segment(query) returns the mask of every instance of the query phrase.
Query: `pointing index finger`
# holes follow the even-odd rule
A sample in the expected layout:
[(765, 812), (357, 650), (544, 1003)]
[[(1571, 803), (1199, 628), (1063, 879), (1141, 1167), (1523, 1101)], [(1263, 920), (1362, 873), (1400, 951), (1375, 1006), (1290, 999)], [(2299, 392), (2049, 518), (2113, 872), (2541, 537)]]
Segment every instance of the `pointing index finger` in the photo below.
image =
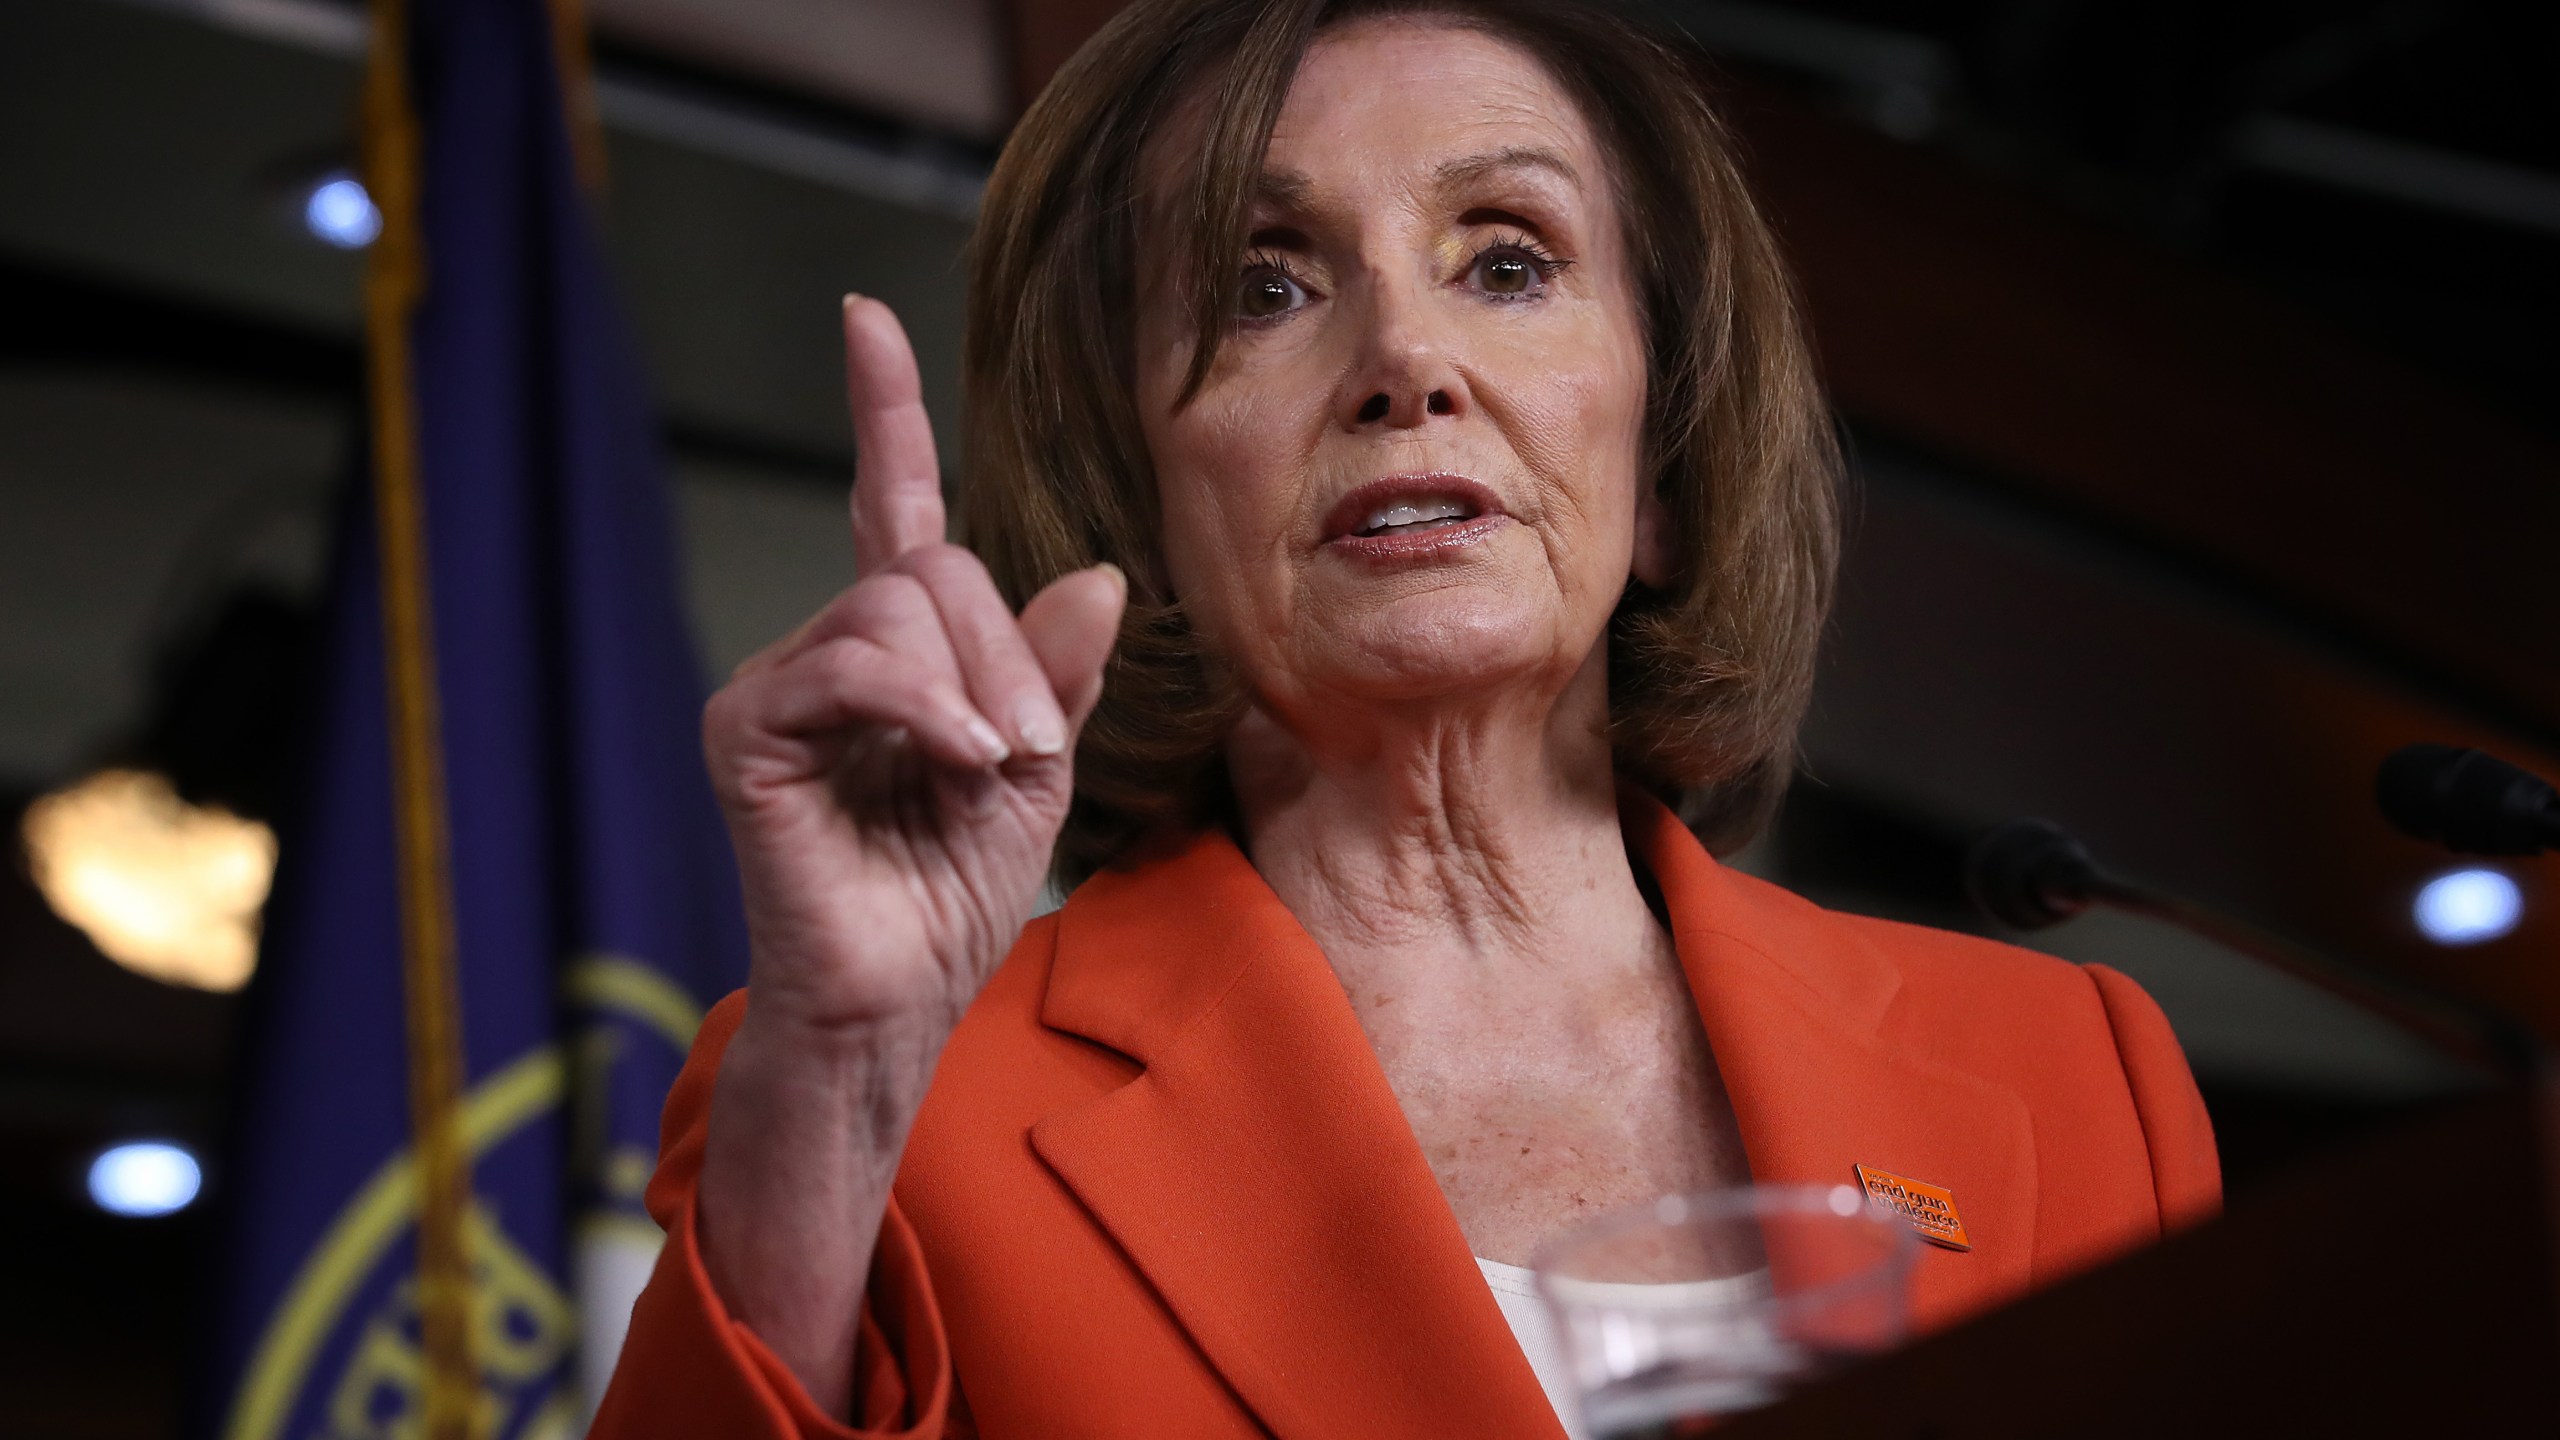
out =
[(944, 540), (945, 518), (939, 468), (913, 350), (895, 314), (879, 300), (848, 294), (843, 307), (848, 399), (856, 445), (856, 477), (851, 496), (851, 518), (857, 573), (868, 576), (909, 550)]

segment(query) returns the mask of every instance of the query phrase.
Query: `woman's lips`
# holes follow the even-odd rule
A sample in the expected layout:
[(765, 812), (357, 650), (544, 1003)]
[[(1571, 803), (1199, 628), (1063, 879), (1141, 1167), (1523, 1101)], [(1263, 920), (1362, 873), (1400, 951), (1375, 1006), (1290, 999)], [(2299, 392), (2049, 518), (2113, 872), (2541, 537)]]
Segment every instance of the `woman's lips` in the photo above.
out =
[(1374, 559), (1403, 558), (1473, 544), (1510, 521), (1498, 498), (1488, 488), (1468, 477), (1440, 472), (1388, 476), (1363, 485), (1344, 496), (1329, 513), (1323, 526), (1321, 543), (1327, 548)]

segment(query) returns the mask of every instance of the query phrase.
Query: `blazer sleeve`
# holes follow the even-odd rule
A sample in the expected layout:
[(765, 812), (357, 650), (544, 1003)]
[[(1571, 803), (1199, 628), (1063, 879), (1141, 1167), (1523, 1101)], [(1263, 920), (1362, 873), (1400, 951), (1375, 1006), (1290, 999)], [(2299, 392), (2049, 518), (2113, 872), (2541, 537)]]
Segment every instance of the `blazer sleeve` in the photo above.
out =
[(751, 1437), (755, 1440), (966, 1440), (974, 1431), (959, 1414), (945, 1333), (921, 1249), (893, 1196), (886, 1214), (859, 1323), (853, 1408), (859, 1426), (850, 1427), (821, 1412), (794, 1375), (747, 1326), (728, 1315), (704, 1268), (696, 1225), (697, 1188), (717, 1066), (745, 1011), (745, 991), (726, 998), (707, 1015), (663, 1111), (661, 1159), (646, 1193), (646, 1207), (667, 1234), (650, 1280), (634, 1305), (627, 1337), (589, 1434), (592, 1440), (653, 1440), (657, 1437)]
[(2157, 1003), (2131, 979), (2105, 965), (2087, 965), (2103, 1004), (2146, 1142), (2163, 1233), (2172, 1233), (2215, 1217), (2221, 1205), (2221, 1176), (2211, 1122), (2177, 1039)]

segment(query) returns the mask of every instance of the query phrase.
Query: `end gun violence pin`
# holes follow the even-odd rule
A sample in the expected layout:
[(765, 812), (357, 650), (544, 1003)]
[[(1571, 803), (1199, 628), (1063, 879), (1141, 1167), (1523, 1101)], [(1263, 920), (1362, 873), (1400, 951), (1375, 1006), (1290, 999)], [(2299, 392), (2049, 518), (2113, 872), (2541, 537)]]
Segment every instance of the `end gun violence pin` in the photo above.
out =
[(1972, 1248), (1950, 1190), (1862, 1165), (1852, 1167), (1870, 1201), (1903, 1217), (1924, 1241), (1955, 1251), (1968, 1251)]

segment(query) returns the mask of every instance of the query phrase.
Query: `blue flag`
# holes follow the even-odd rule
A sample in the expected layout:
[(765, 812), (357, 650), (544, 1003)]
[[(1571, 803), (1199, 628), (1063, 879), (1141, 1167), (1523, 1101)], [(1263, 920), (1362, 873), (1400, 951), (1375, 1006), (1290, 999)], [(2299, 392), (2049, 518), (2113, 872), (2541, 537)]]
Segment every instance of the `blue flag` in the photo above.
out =
[[(406, 646), (423, 654), (435, 704), (425, 733), (439, 759), (451, 1049), (449, 1131), (469, 1178), (458, 1229), (466, 1295), (474, 1432), (493, 1437), (578, 1434), (659, 1240), (638, 1199), (655, 1157), (659, 1109), (706, 1004), (745, 980), (745, 952), (732, 859), (699, 760), (700, 674), (686, 633), (655, 424), (606, 280), (567, 138), (550, 14), (540, 0), (415, 0), (392, 50), (412, 117), (418, 282), (399, 347), (414, 424), (414, 546), (385, 548), (378, 487), (358, 487), (341, 532), (305, 801), (289, 821), (245, 1051), (235, 1142), (221, 1178), (228, 1217), (214, 1335), (212, 1433), (234, 1440), (419, 1434), (430, 1369), (423, 1354), (413, 988), (415, 834), (404, 846), (393, 665)], [(424, 625), (386, 639), (385, 554), (415, 554)]]

